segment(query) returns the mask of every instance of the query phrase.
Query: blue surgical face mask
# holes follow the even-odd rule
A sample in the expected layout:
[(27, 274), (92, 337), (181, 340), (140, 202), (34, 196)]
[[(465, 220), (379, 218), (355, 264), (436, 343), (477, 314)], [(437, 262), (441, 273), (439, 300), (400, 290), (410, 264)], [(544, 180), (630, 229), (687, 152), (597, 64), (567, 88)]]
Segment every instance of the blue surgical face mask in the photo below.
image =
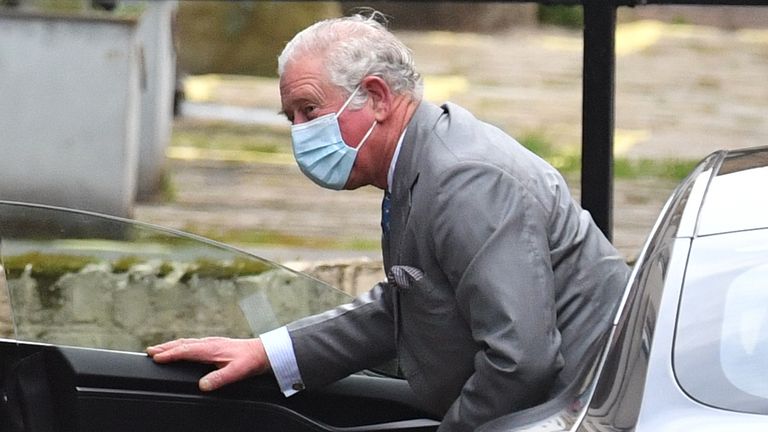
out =
[(351, 101), (359, 88), (358, 86), (337, 113), (330, 113), (307, 122), (291, 126), (291, 132), (294, 155), (299, 167), (304, 174), (320, 186), (331, 189), (340, 190), (345, 186), (348, 180), (358, 153), (377, 124), (376, 120), (357, 146), (353, 147), (349, 146), (344, 142), (341, 132), (338, 118)]

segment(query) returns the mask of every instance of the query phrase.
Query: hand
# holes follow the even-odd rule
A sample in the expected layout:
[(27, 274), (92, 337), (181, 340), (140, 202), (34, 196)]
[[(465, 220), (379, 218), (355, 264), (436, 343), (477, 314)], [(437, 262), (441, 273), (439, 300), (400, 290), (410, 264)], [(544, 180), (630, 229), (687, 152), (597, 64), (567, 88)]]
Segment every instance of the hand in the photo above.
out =
[(157, 363), (168, 363), (178, 361), (191, 361), (215, 365), (218, 369), (201, 378), (199, 382), (199, 388), (203, 391), (211, 391), (231, 383), (269, 370), (270, 366), (266, 352), (260, 339), (234, 339), (218, 337), (199, 339), (180, 339), (147, 348), (147, 353)]

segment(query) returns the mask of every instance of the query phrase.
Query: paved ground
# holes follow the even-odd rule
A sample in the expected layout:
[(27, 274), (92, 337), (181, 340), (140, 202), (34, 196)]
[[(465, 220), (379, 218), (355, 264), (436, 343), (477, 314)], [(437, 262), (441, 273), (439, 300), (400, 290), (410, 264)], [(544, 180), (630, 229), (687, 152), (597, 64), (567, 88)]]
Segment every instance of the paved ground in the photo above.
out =
[[(768, 30), (727, 31), (710, 28), (644, 22), (619, 27), (617, 46), (616, 154), (623, 157), (653, 159), (700, 159), (716, 149), (765, 145), (768, 141)], [(444, 33), (405, 33), (399, 34), (414, 51), (419, 68), (425, 76), (426, 98), (434, 101), (451, 100), (467, 107), (481, 118), (498, 125), (517, 137), (540, 136), (563, 152), (577, 152), (580, 144), (581, 90), (581, 33), (550, 29), (525, 29), (494, 36)], [(170, 150), (169, 168), (176, 195), (174, 202), (139, 203), (135, 213), (138, 219), (196, 231), (262, 230), (277, 234), (330, 240), (374, 246), (379, 236), (378, 219), (380, 192), (372, 189), (355, 192), (335, 192), (319, 189), (303, 177), (290, 160), (212, 152), (185, 152), (181, 146)], [(188, 81), (191, 99), (184, 122), (219, 114), (247, 122), (273, 123), (279, 104), (275, 80), (197, 77)], [(635, 257), (675, 182), (650, 178), (616, 181), (614, 242), (628, 259)], [(279, 261), (331, 259), (364, 256), (379, 258), (375, 246), (362, 250), (271, 246), (252, 248), (266, 257)], [(229, 113), (199, 105), (198, 101), (227, 106)], [(578, 197), (578, 178), (569, 182)]]

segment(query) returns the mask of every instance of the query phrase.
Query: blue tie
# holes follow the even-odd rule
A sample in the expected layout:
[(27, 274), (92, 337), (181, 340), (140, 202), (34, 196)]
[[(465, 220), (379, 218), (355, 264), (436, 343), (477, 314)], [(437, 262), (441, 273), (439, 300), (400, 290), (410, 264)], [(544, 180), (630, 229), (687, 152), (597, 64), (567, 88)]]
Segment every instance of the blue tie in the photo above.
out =
[(381, 224), (383, 235), (388, 237), (390, 229), (390, 218), (391, 194), (386, 190), (382, 202), (382, 209)]

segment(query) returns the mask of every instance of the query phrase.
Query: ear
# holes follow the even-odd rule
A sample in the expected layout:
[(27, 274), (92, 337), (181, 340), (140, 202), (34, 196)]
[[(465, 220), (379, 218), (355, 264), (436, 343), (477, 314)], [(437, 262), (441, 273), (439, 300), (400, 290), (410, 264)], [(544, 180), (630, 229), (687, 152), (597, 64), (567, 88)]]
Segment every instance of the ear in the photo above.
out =
[(361, 81), (361, 86), (368, 94), (373, 105), (374, 114), (377, 121), (381, 122), (387, 119), (391, 113), (391, 109), (393, 105), (394, 94), (393, 93), (386, 82), (382, 78), (375, 76), (367, 76)]

